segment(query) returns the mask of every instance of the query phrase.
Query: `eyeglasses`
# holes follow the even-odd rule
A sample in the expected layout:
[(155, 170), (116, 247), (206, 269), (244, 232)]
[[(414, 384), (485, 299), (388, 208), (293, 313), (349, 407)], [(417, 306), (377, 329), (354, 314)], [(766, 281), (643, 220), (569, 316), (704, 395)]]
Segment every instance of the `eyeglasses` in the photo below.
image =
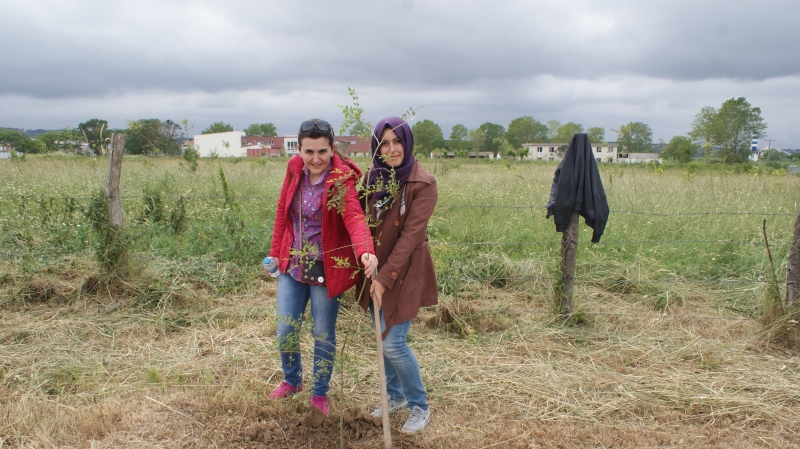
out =
[(331, 125), (327, 121), (321, 120), (315, 122), (310, 120), (303, 122), (300, 127), (300, 131), (304, 133), (309, 132), (314, 128), (318, 130), (323, 133), (331, 133), (332, 129)]

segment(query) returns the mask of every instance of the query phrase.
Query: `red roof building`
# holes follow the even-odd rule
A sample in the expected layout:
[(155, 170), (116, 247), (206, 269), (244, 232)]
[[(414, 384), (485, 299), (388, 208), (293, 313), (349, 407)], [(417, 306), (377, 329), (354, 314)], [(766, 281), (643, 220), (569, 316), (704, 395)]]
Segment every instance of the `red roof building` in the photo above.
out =
[(284, 143), (284, 137), (279, 137), (275, 136), (269, 137), (246, 136), (242, 138), (242, 146), (247, 149), (247, 157), (280, 157), (282, 152)]
[(340, 151), (344, 154), (350, 156), (368, 156), (370, 151), (370, 144), (369, 139), (363, 139), (358, 136), (335, 136), (335, 140)]
[[(287, 152), (291, 153), (288, 148), (284, 148), (287, 137), (266, 137), (246, 136), (242, 138), (242, 147), (247, 149), (247, 157), (277, 157)], [(351, 157), (356, 156), (368, 156), (370, 151), (370, 146), (369, 139), (363, 139), (357, 136), (336, 136), (334, 139), (339, 150), (344, 154)]]

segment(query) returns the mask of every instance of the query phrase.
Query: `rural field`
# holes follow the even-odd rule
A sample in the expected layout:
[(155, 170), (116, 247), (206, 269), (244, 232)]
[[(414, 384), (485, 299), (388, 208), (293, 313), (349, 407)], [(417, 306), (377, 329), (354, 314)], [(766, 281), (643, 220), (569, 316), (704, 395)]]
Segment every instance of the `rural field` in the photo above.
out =
[[(424, 165), (437, 179), (440, 199), (428, 230), (440, 288), (440, 305), (423, 311), (411, 327), (410, 344), (419, 359), (432, 410), (432, 421), (421, 435), (402, 438), (398, 432), (406, 414), (392, 416), (396, 448), (512, 448), (701, 447), (707, 448), (800, 447), (800, 359), (796, 345), (782, 336), (797, 334), (797, 321), (785, 321), (777, 331), (764, 320), (776, 276), (782, 293), (800, 191), (800, 178), (772, 168), (600, 166), (612, 213), (600, 244), (590, 244), (591, 229), (581, 224), (573, 315), (566, 320), (555, 313), (553, 297), (560, 264), (560, 235), (544, 214), (555, 163), (502, 161), (424, 160)], [(283, 378), (274, 338), (275, 280), (264, 275), (260, 263), (269, 250), (272, 222), (287, 159), (200, 160), (195, 171), (183, 159), (126, 157), (122, 169), (122, 205), (125, 212), (124, 239), (114, 247), (128, 249), (124, 273), (111, 277), (100, 263), (108, 254), (96, 218), (106, 207), (96, 199), (108, 172), (108, 158), (29, 157), (25, 160), (0, 161), (0, 448), (215, 448), (382, 448), (381, 427), (363, 415), (379, 403), (374, 330), (368, 316), (353, 306), (353, 292), (347, 293), (339, 320), (337, 365), (331, 385), (332, 413), (324, 419), (310, 412), (307, 393), (277, 403), (265, 397)], [(312, 338), (304, 331), (302, 345), (309, 379)], [(765, 234), (775, 267), (769, 262)]]

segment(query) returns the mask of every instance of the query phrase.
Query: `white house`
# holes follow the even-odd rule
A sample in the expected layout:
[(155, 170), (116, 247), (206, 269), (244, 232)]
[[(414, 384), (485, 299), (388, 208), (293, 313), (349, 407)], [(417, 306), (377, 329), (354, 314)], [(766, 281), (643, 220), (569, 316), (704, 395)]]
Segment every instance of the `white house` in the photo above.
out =
[[(523, 143), (522, 148), (528, 148), (529, 152), (525, 159), (529, 160), (561, 161), (564, 152), (569, 143)], [(616, 162), (618, 154), (618, 145), (615, 141), (598, 144), (593, 144), (592, 149), (597, 162)], [(559, 147), (563, 147), (560, 152)]]
[(194, 147), (200, 157), (210, 157), (214, 154), (220, 157), (247, 157), (247, 150), (242, 145), (242, 139), (246, 134), (241, 131), (233, 131), (229, 132), (205, 134), (194, 135)]

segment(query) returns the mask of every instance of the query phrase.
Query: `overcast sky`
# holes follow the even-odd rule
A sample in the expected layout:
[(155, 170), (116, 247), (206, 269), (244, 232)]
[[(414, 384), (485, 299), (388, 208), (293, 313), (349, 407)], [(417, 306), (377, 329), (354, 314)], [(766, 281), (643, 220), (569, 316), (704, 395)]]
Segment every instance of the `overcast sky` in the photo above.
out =
[[(325, 118), (338, 126), (342, 115), (337, 105), (351, 103), (346, 88), (354, 87), (371, 122), (421, 106), (417, 120), (430, 119), (441, 126), (447, 139), (454, 123), (474, 128), (487, 121), (507, 126), (512, 119), (524, 115), (610, 129), (635, 120), (650, 124), (655, 140), (689, 132), (695, 114), (704, 106), (718, 107), (725, 100), (742, 96), (761, 109), (773, 147), (800, 148), (800, 50), (800, 3), (796, 0), (604, 0), (533, 0), (481, 2), (423, 0), (278, 1), (236, 0), (152, 1), (0, 0), (0, 127), (60, 129), (95, 117), (108, 120), (111, 127), (126, 127), (126, 120), (146, 118), (189, 120), (196, 134), (212, 122), (223, 121), (240, 130), (252, 123), (275, 122), (280, 135), (296, 133), (300, 122), (311, 117)], [(607, 130), (606, 140), (617, 136)]]

